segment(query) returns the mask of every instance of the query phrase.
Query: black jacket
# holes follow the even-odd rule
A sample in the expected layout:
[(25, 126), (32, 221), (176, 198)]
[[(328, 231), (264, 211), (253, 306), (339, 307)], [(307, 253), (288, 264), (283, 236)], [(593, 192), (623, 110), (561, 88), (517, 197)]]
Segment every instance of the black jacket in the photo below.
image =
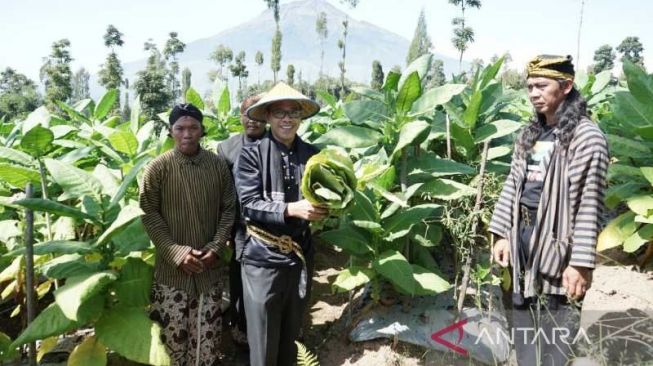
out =
[[(312, 256), (313, 248), (310, 233), (309, 222), (301, 219), (284, 217), (284, 213), (287, 207), (284, 184), (281, 151), (285, 149), (282, 144), (276, 141), (269, 131), (262, 139), (247, 146), (243, 147), (235, 169), (235, 180), (240, 202), (242, 221), (256, 226), (278, 236), (283, 235), (289, 235), (302, 246), (305, 257)], [(264, 267), (288, 266), (302, 264), (299, 259), (294, 253), (284, 254), (253, 237), (241, 232), (243, 238), (241, 246), (237, 241), (236, 255), (238, 259), (246, 263)], [(319, 151), (316, 147), (305, 142), (297, 136), (291, 150), (296, 157), (298, 175), (302, 178), (307, 160)], [(296, 182), (298, 191), (302, 180), (297, 178)]]

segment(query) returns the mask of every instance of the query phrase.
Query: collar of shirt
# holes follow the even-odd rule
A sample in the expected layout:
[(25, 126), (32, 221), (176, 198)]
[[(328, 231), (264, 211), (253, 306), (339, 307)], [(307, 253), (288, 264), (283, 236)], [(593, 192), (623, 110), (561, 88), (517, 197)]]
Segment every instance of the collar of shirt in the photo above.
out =
[(279, 150), (282, 154), (282, 156), (288, 155), (292, 155), (296, 152), (297, 148), (297, 135), (295, 135), (295, 138), (290, 149), (284, 144), (274, 138), (273, 133), (269, 132), (270, 139), (276, 144)]
[(180, 150), (175, 149), (173, 154), (175, 161), (182, 165), (200, 165), (205, 160), (206, 154), (205, 150), (201, 147), (200, 147), (197, 154), (193, 156), (188, 156), (179, 151)]

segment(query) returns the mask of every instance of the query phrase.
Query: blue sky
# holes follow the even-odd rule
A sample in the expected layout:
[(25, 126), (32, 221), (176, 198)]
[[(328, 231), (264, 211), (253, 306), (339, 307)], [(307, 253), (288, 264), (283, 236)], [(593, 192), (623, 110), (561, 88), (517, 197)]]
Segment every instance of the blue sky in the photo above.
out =
[[(118, 52), (122, 61), (129, 61), (145, 57), (142, 44), (150, 37), (158, 44), (164, 43), (169, 31), (177, 31), (181, 40), (187, 42), (210, 36), (254, 17), (265, 10), (264, 0), (188, 0), (184, 1), (162, 0), (116, 0), (106, 1), (84, 0), (4, 0), (0, 14), (1, 69), (10, 66), (36, 80), (43, 57), (49, 55), (51, 43), (62, 38), (70, 38), (74, 69), (83, 66), (95, 73), (107, 54), (102, 37), (108, 24), (113, 24), (124, 34), (125, 46)], [(465, 55), (465, 59), (481, 58), (487, 60), (493, 55), (509, 51), (513, 58), (513, 67), (521, 67), (533, 55), (543, 53), (570, 54), (576, 57), (580, 0), (483, 0), (482, 9), (470, 9), (467, 13), (468, 23), (476, 31), (476, 40)], [(579, 67), (584, 68), (591, 64), (594, 50), (603, 44), (618, 45), (625, 36), (639, 36), (645, 48), (644, 57), (649, 70), (653, 70), (653, 22), (649, 19), (653, 11), (653, 1), (633, 0), (586, 0), (580, 48)], [(328, 0), (354, 17), (374, 24), (411, 39), (420, 9), (425, 10), (429, 32), (437, 52), (453, 56), (457, 55), (450, 41), (452, 33), (451, 18), (458, 15), (458, 9), (444, 0), (360, 0), (359, 6), (353, 9), (335, 0)]]

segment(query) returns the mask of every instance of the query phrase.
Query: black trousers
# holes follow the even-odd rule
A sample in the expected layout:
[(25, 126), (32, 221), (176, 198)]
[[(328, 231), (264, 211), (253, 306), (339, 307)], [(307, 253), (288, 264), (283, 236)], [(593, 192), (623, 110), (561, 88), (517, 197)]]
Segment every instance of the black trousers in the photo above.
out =
[(310, 297), (310, 293), (312, 273), (312, 264), (309, 260), (307, 264), (307, 292), (305, 298), (300, 298), (298, 288), (301, 270), (301, 266), (284, 267), (260, 267), (244, 263), (242, 265), (243, 294), (245, 311), (247, 318), (247, 334), (250, 352), (250, 366), (282, 366), (293, 365), (296, 361), (297, 350), (294, 342), (298, 337), (302, 323), (305, 308)]
[(513, 305), (512, 314), (513, 325), (512, 334), (517, 357), (518, 366), (544, 365), (563, 366), (573, 359), (572, 346), (579, 330), (580, 309), (568, 302), (566, 296), (558, 295), (541, 295), (540, 297), (526, 298), (524, 305)]
[[(579, 330), (580, 316), (580, 308), (568, 302), (567, 296), (561, 295), (552, 295), (544, 294), (537, 297), (526, 298), (523, 304), (513, 304), (512, 309), (513, 328), (511, 332), (517, 356), (518, 366), (540, 366), (538, 365), (565, 366), (572, 358), (572, 350), (573, 342)], [(522, 214), (519, 231), (519, 247), (522, 263), (526, 263), (530, 255), (528, 246), (533, 230), (532, 224), (535, 220), (536, 211), (532, 210), (527, 213), (522, 210)], [(525, 220), (525, 215), (529, 215), (529, 219)]]
[(234, 255), (233, 255), (229, 265), (230, 304), (229, 314), (230, 312), (230, 326), (236, 328), (246, 334), (246, 319), (243, 298), (243, 288), (241, 274), (241, 263), (236, 260)]

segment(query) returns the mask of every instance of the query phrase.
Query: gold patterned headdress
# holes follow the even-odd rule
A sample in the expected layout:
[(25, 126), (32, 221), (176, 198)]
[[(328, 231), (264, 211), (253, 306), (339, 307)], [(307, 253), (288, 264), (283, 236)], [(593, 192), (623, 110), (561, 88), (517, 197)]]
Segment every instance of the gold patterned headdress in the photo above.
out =
[(543, 77), (557, 79), (568, 79), (573, 80), (575, 75), (574, 67), (572, 63), (572, 56), (566, 56), (539, 55), (530, 61), (527, 66), (528, 77)]

